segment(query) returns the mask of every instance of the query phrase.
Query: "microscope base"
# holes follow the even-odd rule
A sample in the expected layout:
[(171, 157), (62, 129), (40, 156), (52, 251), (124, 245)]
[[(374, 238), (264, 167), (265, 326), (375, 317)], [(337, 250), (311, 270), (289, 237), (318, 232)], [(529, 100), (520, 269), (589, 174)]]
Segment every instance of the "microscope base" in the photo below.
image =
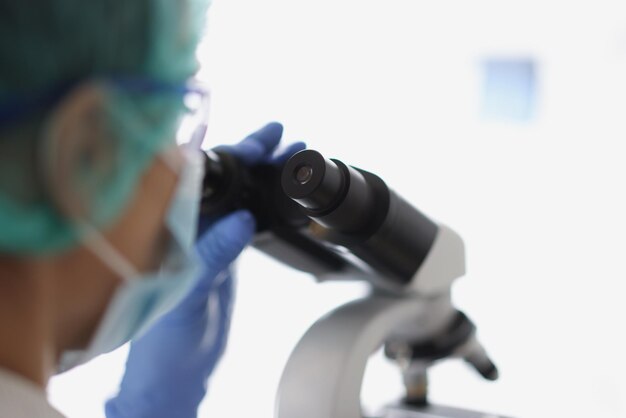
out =
[(508, 418), (501, 415), (473, 411), (445, 406), (435, 405), (428, 405), (430, 406), (420, 407), (396, 406), (387, 408), (384, 415), (380, 418)]

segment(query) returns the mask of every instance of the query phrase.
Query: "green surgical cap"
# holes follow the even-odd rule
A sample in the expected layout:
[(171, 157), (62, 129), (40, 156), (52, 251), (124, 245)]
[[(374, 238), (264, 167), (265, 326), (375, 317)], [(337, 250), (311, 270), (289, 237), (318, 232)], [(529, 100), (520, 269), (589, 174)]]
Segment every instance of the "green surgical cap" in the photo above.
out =
[[(34, 2), (19, 0), (0, 0), (0, 103), (10, 102), (11, 98), (32, 96), (72, 80), (91, 82), (110, 77), (143, 77), (169, 83), (184, 83), (196, 73), (198, 66), (195, 53), (203, 31), (209, 0), (41, 0)], [(51, 109), (44, 109), (8, 127), (0, 127), (0, 253), (45, 254), (68, 248), (77, 242), (78, 232), (73, 224), (62, 216), (47, 198), (45, 182), (41, 174), (41, 155)], [(141, 175), (158, 152), (173, 139), (185, 106), (181, 95), (127, 93), (119, 89), (106, 92), (106, 106), (104, 118), (111, 141), (116, 141), (115, 176), (95, 194), (93, 221), (99, 228), (115, 220), (129, 201)]]

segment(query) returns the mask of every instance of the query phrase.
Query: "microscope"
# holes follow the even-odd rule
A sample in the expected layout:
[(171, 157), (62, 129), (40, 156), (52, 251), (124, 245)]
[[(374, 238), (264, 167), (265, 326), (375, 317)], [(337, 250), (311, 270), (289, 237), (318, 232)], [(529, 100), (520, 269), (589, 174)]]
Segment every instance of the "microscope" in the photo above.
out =
[(247, 208), (257, 217), (257, 231), (252, 246), (294, 269), (309, 273), (321, 282), (331, 280), (360, 280), (369, 283), (371, 291), (365, 298), (344, 305), (325, 315), (309, 329), (294, 349), (283, 373), (277, 396), (275, 418), (364, 418), (361, 406), (361, 389), (368, 358), (382, 347), (386, 357), (399, 366), (406, 391), (399, 403), (386, 407), (381, 418), (475, 418), (493, 415), (431, 404), (428, 400), (428, 369), (436, 363), (449, 358), (462, 358), (487, 380), (496, 380), (499, 372), (476, 337), (476, 327), (466, 315), (454, 307), (451, 300), (451, 287), (454, 281), (465, 274), (465, 253), (462, 238), (448, 226), (432, 221), (397, 194), (379, 176), (334, 159), (328, 159), (315, 150), (304, 150), (294, 155), (282, 166), (247, 167), (226, 151), (208, 151), (205, 155), (205, 173), (201, 214), (210, 221), (236, 209)]

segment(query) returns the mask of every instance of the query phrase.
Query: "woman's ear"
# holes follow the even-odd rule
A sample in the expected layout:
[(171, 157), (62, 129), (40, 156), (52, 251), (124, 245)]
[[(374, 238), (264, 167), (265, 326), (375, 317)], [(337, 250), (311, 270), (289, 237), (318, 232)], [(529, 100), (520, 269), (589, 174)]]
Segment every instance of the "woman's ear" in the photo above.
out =
[(109, 183), (115, 181), (117, 161), (119, 157), (118, 142), (112, 132), (107, 111), (107, 96), (105, 87), (92, 82), (80, 86), (71, 92), (56, 108), (47, 124), (42, 146), (43, 177), (52, 203), (66, 219), (91, 221), (97, 209), (99, 192), (104, 191)]

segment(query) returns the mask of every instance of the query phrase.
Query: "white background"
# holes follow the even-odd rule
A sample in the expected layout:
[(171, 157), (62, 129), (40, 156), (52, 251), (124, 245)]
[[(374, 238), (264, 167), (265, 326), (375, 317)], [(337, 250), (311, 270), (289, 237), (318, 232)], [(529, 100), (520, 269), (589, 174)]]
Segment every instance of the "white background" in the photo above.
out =
[[(468, 274), (455, 285), (455, 301), (477, 323), (481, 339), (501, 369), (501, 381), (487, 384), (460, 362), (439, 365), (432, 373), (432, 398), (437, 402), (524, 417), (626, 417), (626, 310), (624, 281), (626, 277), (626, 146), (626, 9), (624, 1), (584, 1), (316, 0), (216, 0), (211, 10), (208, 37), (200, 56), (214, 95), (210, 133), (213, 144), (234, 142), (271, 119), (284, 122), (286, 141), (306, 140), (310, 147), (381, 175), (395, 189), (430, 216), (455, 228), (465, 239), (468, 251)], [(201, 417), (272, 417), (274, 396), (282, 368), (296, 341), (319, 316), (362, 293), (360, 285), (314, 284), (310, 277), (290, 271), (251, 249), (241, 258), (238, 300), (228, 352), (210, 384), (209, 394), (201, 409)], [(538, 62), (537, 118), (528, 124), (493, 124), (480, 120), (481, 61), (492, 57), (531, 58)], [(71, 418), (102, 416), (102, 402), (113, 393), (123, 370), (125, 348), (52, 381), (49, 392), (52, 402)], [(402, 394), (397, 371), (378, 357), (369, 369), (363, 397), (366, 406), (376, 407)]]

